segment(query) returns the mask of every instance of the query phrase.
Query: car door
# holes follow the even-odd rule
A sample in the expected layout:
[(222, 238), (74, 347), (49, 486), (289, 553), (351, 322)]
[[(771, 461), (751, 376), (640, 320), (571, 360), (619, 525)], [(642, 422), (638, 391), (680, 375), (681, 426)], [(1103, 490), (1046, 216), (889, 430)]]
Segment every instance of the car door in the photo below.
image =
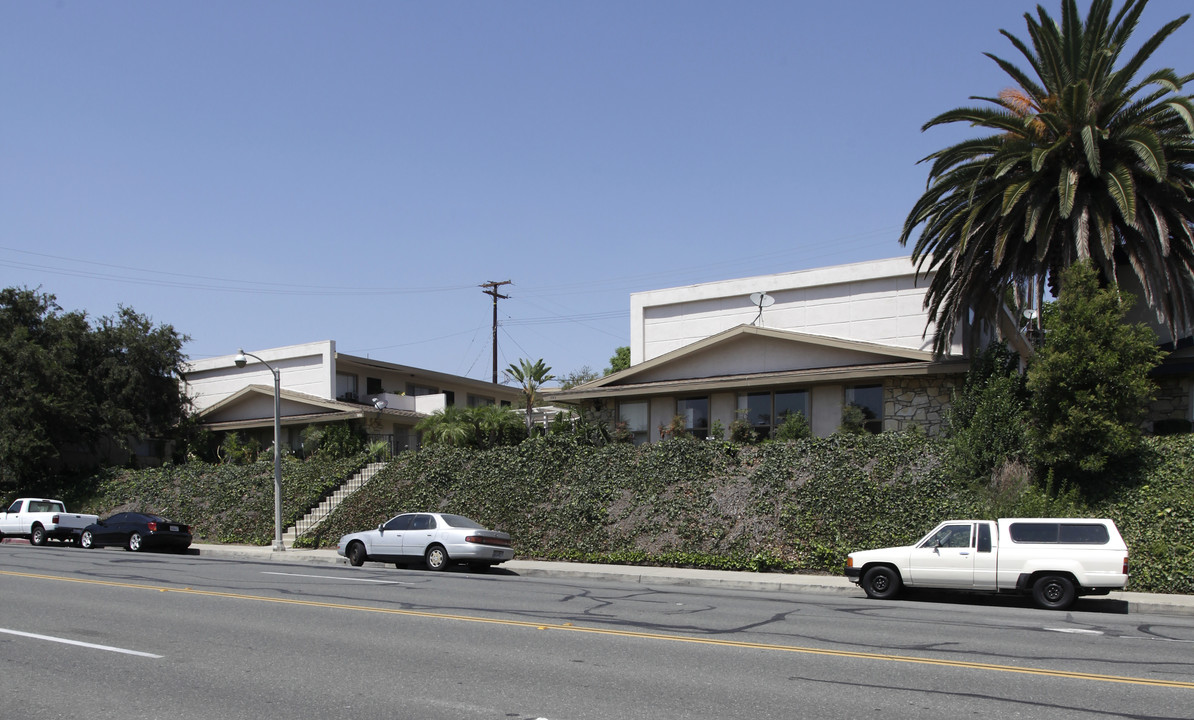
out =
[(106, 520), (100, 530), (99, 539), (100, 544), (115, 544), (122, 545), (126, 542), (130, 529), (132, 518), (130, 513), (117, 513)]
[(384, 524), (373, 541), (373, 546), (369, 551), (370, 556), (386, 558), (397, 558), (403, 554), (403, 537), (409, 530), (414, 514), (402, 514), (391, 519)]
[(24, 501), (22, 500), (17, 500), (10, 505), (5, 513), (0, 515), (0, 532), (9, 533), (17, 533), (22, 531), (18, 526), (18, 521), (17, 517), (21, 511)]
[(423, 557), (427, 548), (433, 541), (437, 524), (435, 518), (428, 514), (419, 514), (414, 517), (411, 527), (404, 540), (404, 554), (411, 557)]
[(925, 587), (960, 588), (969, 588), (973, 587), (975, 554), (973, 522), (945, 524), (915, 547), (910, 553), (910, 585)]

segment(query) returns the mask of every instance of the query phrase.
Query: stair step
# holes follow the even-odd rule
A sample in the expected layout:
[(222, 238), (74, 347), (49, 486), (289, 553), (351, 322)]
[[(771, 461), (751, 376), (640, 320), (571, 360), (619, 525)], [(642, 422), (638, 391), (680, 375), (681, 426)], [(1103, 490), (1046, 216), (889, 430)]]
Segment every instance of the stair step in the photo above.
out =
[[(380, 470), (385, 467), (386, 463), (370, 463), (363, 468), (335, 489), (329, 496), (283, 533), (283, 544), (291, 544), (298, 537), (313, 528), (334, 511), (342, 501), (357, 491)], [(303, 528), (300, 533), (299, 528)]]

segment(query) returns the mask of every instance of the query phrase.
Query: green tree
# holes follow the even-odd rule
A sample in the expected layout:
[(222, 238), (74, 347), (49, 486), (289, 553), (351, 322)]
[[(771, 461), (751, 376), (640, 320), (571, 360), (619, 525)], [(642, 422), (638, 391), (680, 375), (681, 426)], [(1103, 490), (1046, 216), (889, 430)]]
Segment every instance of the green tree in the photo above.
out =
[(476, 427), (469, 417), (466, 409), (454, 405), (450, 405), (422, 419), (415, 425), (415, 429), (422, 434), (422, 442), (429, 445), (446, 445), (454, 447), (474, 447), (477, 439)]
[(931, 119), (922, 129), (964, 122), (994, 133), (955, 144), (924, 158), (932, 162), (927, 189), (906, 218), (899, 242), (905, 246), (917, 227), (922, 228), (912, 255), (920, 270), (933, 272), (925, 302), (935, 327), (934, 349), (941, 354), (950, 346), (955, 328), (973, 309), (976, 329), (993, 321), (1008, 287), (1040, 297), (1047, 279), (1055, 295), (1061, 293), (1061, 270), (1082, 258), (1091, 258), (1105, 284), (1134, 273), (1147, 302), (1161, 312), (1174, 329), (1186, 328), (1194, 318), (1194, 104), (1181, 90), (1194, 75), (1179, 76), (1168, 67), (1137, 77), (1156, 48), (1188, 19), (1186, 15), (1163, 26), (1121, 64), (1120, 60), (1148, 0), (1128, 0), (1112, 18), (1112, 0), (1094, 0), (1084, 21), (1074, 0), (1062, 0), (1061, 27), (1038, 5), (1038, 19), (1025, 14), (1031, 46), (1006, 31), (1000, 31), (1028, 62), (1028, 72), (995, 55), (988, 54), (1016, 84), (995, 97), (973, 97), (987, 105), (954, 109)]
[(794, 441), (812, 437), (811, 427), (804, 413), (799, 411), (786, 414), (781, 423), (775, 430), (774, 439), (778, 441)]
[(477, 428), (478, 444), (482, 447), (493, 447), (518, 444), (525, 436), (522, 420), (512, 408), (489, 404), (470, 408), (467, 415)]
[(587, 364), (579, 370), (574, 371), (558, 378), (560, 385), (560, 389), (565, 390), (599, 379), (601, 375), (594, 371)]
[(1156, 389), (1148, 374), (1165, 355), (1157, 347), (1155, 333), (1144, 324), (1128, 324), (1123, 321), (1133, 299), (1129, 296), (1121, 298), (1113, 288), (1099, 288), (1097, 275), (1087, 263), (1077, 263), (1063, 273), (1063, 291), (1056, 303), (1057, 314), (1047, 327), (1043, 346), (1029, 365), (1027, 384), (1031, 397), (1031, 422), (1027, 428), (1033, 460), (1043, 469), (1052, 469), (1060, 481), (1085, 485), (1107, 469), (1111, 462), (1136, 454), (1142, 443), (1140, 423)]
[(521, 385), (526, 405), (526, 426), (528, 434), (532, 431), (532, 415), (539, 389), (543, 383), (555, 379), (550, 373), (551, 367), (545, 365), (543, 359), (541, 358), (532, 363), (529, 359), (521, 359), (518, 365), (510, 364), (506, 370), (507, 375)]
[(621, 346), (616, 349), (614, 354), (610, 359), (610, 366), (604, 370), (604, 375), (608, 375), (630, 368), (630, 350), (629, 346)]
[(421, 420), (416, 424), (415, 429), (423, 434), (423, 443), (430, 445), (443, 445), (484, 449), (504, 445), (516, 445), (527, 436), (521, 417), (513, 409), (491, 405), (481, 405), (471, 408), (449, 406)]
[(168, 325), (154, 326), (147, 318), (121, 306), (116, 317), (102, 317), (93, 328), (83, 312), (64, 312), (53, 296), (28, 289), (6, 288), (0, 294), (0, 486), (22, 488), (58, 476), (70, 476), (108, 459), (115, 448), (127, 451), (132, 441), (173, 437), (189, 406), (179, 384), (184, 357), (180, 347), (187, 340)]
[(971, 481), (989, 482), (1005, 464), (1025, 460), (1027, 442), (1025, 432), (1028, 415), (1028, 398), (1024, 375), (1020, 372), (1019, 357), (1002, 342), (991, 345), (975, 360), (960, 389), (955, 393), (949, 414), (946, 432), (949, 448), (949, 467), (956, 476)]

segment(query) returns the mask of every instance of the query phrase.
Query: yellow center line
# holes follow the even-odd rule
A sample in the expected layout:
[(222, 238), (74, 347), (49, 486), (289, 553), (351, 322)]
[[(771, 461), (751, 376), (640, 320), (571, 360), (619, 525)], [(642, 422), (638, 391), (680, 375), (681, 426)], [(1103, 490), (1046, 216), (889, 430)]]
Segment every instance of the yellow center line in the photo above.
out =
[(633, 631), (628, 630), (502, 619), (434, 612), (264, 596), (152, 585), (7, 571), (0, 571), (0, 575), (132, 589), (178, 593), (209, 597), (256, 601), (309, 607), (450, 620), (546, 630), (558, 630), (612, 636), (773, 651), (869, 660), (910, 663), (1041, 676), (1194, 690), (1194, 682), (1087, 673), (986, 663), (843, 650), (839, 650)]

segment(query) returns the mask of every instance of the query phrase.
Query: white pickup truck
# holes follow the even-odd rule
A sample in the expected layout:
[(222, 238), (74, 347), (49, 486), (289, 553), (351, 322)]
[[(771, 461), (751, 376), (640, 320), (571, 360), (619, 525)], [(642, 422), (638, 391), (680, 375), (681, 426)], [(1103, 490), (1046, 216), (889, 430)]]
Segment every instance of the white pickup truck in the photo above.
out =
[(29, 539), (32, 545), (44, 545), (47, 540), (70, 541), (77, 544), (82, 532), (85, 527), (98, 521), (97, 515), (67, 513), (63, 502), (59, 500), (36, 498), (19, 498), (0, 514), (0, 538), (7, 536), (24, 537)]
[(1125, 586), (1128, 578), (1128, 549), (1113, 521), (1105, 519), (1044, 518), (986, 520), (952, 520), (940, 524), (914, 545), (855, 552), (848, 555), (845, 572), (848, 579), (859, 584), (870, 598), (887, 599), (895, 597), (903, 587), (956, 589), (960, 590), (1030, 594), (1040, 608), (1061, 610), (1070, 606), (1079, 595), (1100, 595)]

